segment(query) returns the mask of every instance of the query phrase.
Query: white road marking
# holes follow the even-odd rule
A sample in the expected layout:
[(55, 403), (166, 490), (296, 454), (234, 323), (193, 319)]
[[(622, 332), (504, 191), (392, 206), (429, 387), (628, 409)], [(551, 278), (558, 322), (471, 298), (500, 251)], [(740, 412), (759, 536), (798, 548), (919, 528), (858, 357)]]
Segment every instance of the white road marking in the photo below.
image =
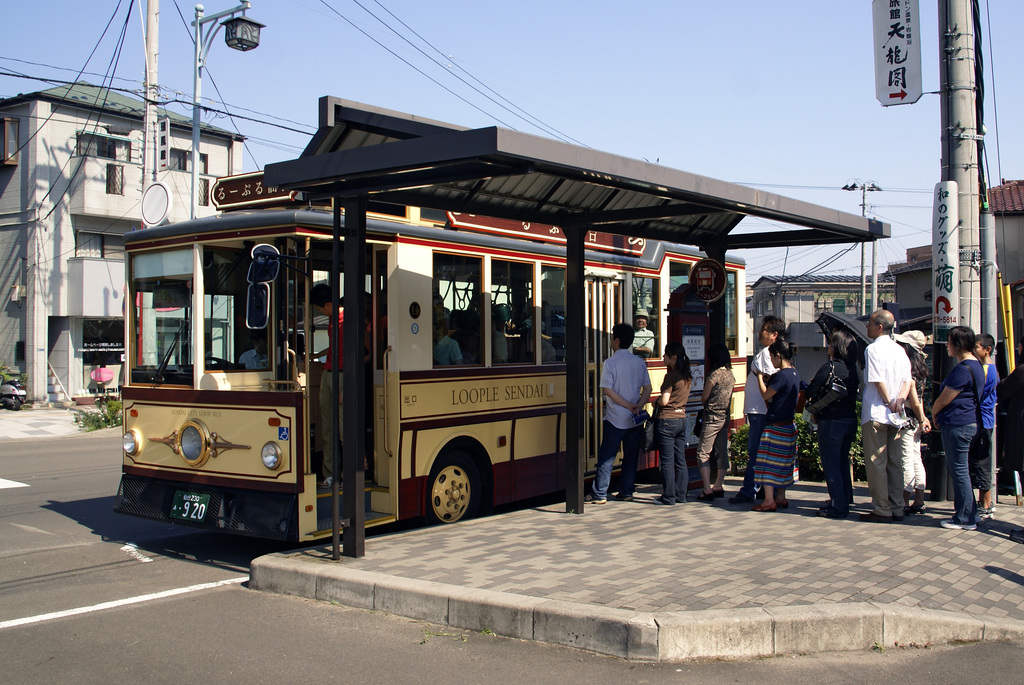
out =
[(125, 552), (130, 556), (143, 563), (151, 562), (154, 560), (138, 550), (137, 545), (133, 543), (127, 543), (119, 549)]
[(0, 478), (0, 489), (11, 488), (25, 487), (29, 487), (29, 485), (24, 483), (4, 479)]
[(11, 522), (8, 523), (13, 526), (26, 531), (38, 534), (42, 534), (51, 536), (55, 536), (56, 534), (33, 526)]
[(210, 589), (226, 585), (242, 583), (248, 580), (249, 576), (242, 576), (214, 582), (206, 583), (111, 601), (89, 606), (0, 622), (0, 630), (25, 625), (124, 606)]

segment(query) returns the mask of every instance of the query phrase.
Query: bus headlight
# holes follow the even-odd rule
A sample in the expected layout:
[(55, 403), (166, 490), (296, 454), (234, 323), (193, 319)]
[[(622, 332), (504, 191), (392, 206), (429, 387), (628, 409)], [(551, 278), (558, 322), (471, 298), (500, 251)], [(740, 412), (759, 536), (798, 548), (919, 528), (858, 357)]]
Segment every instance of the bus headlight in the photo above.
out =
[(207, 460), (210, 454), (211, 440), (210, 432), (202, 422), (191, 418), (183, 424), (178, 434), (178, 452), (190, 466), (199, 467)]
[(281, 465), (281, 451), (277, 443), (272, 441), (267, 443), (262, 447), (261, 454), (261, 459), (266, 469), (275, 470)]
[(135, 429), (129, 429), (124, 434), (122, 440), (123, 451), (130, 456), (134, 456), (138, 452), (141, 441)]

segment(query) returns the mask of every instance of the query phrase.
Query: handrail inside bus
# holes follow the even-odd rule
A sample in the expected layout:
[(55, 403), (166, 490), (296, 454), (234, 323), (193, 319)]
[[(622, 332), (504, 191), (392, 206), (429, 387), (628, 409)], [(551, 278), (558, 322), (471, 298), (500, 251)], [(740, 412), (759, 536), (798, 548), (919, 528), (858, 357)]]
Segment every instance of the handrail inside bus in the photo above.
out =
[(390, 434), (389, 429), (389, 424), (390, 406), (388, 402), (388, 384), (389, 386), (388, 376), (390, 365), (390, 358), (392, 350), (392, 346), (387, 346), (384, 352), (383, 360), (384, 374), (384, 437), (383, 443), (385, 452), (389, 458), (393, 458), (393, 454), (390, 448), (389, 438)]

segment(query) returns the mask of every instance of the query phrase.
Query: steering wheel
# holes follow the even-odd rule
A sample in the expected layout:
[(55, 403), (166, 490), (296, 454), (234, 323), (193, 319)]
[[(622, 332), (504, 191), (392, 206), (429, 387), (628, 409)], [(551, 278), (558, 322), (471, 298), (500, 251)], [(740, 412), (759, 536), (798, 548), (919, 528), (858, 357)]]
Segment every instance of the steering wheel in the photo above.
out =
[(236, 365), (228, 360), (222, 358), (211, 356), (205, 357), (205, 367), (210, 370), (231, 370), (237, 367)]

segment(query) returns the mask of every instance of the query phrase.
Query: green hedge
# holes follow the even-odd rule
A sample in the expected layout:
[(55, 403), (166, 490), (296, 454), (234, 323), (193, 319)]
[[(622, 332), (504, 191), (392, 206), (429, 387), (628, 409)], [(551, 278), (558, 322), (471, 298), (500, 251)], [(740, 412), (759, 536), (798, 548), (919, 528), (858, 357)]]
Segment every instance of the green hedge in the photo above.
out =
[(78, 411), (74, 418), (75, 423), (85, 431), (92, 431), (122, 425), (122, 401), (109, 400), (95, 410)]
[[(824, 477), (816, 432), (810, 423), (801, 416), (797, 416), (795, 420), (797, 428), (797, 446), (801, 481), (823, 481)], [(742, 475), (748, 463), (748, 454), (747, 447), (749, 428), (745, 423), (731, 436), (729, 449), (732, 472), (735, 475)], [(857, 425), (857, 432), (850, 451), (850, 459), (854, 466), (854, 478), (861, 481), (866, 480), (866, 474), (863, 455), (860, 424)]]

